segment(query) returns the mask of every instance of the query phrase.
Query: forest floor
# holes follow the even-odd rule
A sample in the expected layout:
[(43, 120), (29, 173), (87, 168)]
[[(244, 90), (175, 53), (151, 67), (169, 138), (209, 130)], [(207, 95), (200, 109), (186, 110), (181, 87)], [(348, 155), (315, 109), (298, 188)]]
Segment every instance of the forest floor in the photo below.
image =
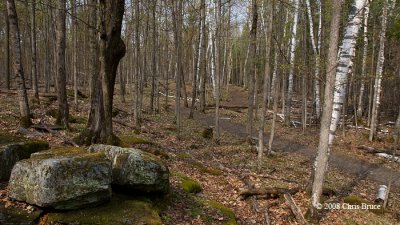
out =
[[(307, 212), (310, 197), (306, 190), (310, 183), (311, 172), (319, 137), (319, 126), (311, 125), (303, 131), (301, 125), (297, 127), (287, 127), (278, 119), (273, 150), (277, 153), (264, 159), (261, 171), (257, 167), (257, 155), (256, 148), (245, 141), (247, 110), (242, 107), (226, 107), (221, 109), (221, 142), (217, 145), (211, 139), (205, 138), (203, 133), (206, 128), (214, 125), (214, 110), (210, 107), (205, 114), (195, 112), (194, 119), (188, 119), (188, 109), (183, 109), (182, 126), (179, 139), (173, 110), (174, 98), (168, 98), (169, 110), (165, 110), (165, 97), (160, 97), (161, 113), (156, 115), (150, 112), (147, 97), (144, 101), (142, 126), (139, 132), (133, 130), (132, 97), (128, 94), (124, 104), (117, 92), (115, 96), (115, 109), (114, 125), (116, 134), (122, 139), (124, 145), (149, 151), (159, 156), (168, 164), (171, 174), (171, 192), (166, 198), (164, 206), (160, 213), (164, 224), (234, 224), (234, 217), (241, 224), (266, 224), (267, 214), (272, 224), (298, 224), (289, 207), (283, 197), (273, 198), (266, 196), (250, 197), (244, 200), (241, 195), (244, 190), (276, 188), (299, 189), (292, 197), (303, 213)], [(336, 138), (324, 187), (328, 190), (323, 198), (324, 204), (328, 209), (322, 210), (320, 224), (400, 224), (400, 164), (376, 156), (358, 148), (361, 144), (380, 149), (391, 149), (391, 127), (382, 125), (380, 134), (376, 142), (368, 143), (368, 130), (348, 128)], [(59, 131), (55, 134), (31, 132), (33, 137), (49, 141), (52, 147), (65, 144), (65, 137), (73, 139), (85, 126), (89, 105), (87, 98), (80, 98), (78, 109), (71, 105), (70, 109), (72, 117), (71, 131)], [(15, 95), (0, 93), (0, 132), (17, 133), (18, 127), (18, 105), (15, 100)], [(384, 213), (360, 209), (347, 209), (345, 202), (354, 205), (366, 202), (373, 204), (376, 197), (378, 186), (392, 180), (388, 208)], [(54, 112), (58, 103), (49, 97), (42, 97), (40, 105), (33, 106), (34, 123), (41, 123), (51, 124), (55, 123)], [(247, 92), (240, 88), (231, 86), (229, 94), (225, 93), (221, 105), (226, 106), (247, 106)], [(199, 193), (184, 192), (182, 183), (188, 180), (198, 181), (202, 189)], [(269, 112), (265, 132), (269, 133), (272, 116)], [(300, 109), (295, 107), (293, 113), (295, 121)], [(258, 124), (257, 120), (254, 124), (256, 130)]]

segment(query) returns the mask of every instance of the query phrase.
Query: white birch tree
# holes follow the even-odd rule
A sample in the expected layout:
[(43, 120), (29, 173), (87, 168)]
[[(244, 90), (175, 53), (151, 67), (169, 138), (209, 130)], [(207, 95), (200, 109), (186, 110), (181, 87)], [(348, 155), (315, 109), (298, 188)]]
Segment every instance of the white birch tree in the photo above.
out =
[(309, 28), (310, 29), (309, 33), (311, 41), (314, 57), (315, 62), (314, 83), (315, 108), (317, 119), (320, 119), (320, 110), (321, 112), (320, 103), (320, 81), (319, 83), (320, 75), (320, 53), (321, 37), (322, 23), (322, 19), (321, 4), (319, 0), (317, 1), (318, 5), (319, 17), (319, 21), (317, 39), (317, 44), (315, 40), (314, 29), (314, 28), (311, 10), (310, 1), (311, 0), (306, 0), (307, 12), (308, 16)]
[(286, 99), (285, 116), (285, 124), (289, 126), (290, 124), (290, 113), (292, 104), (292, 100), (294, 81), (294, 69), (295, 57), (297, 42), (297, 27), (298, 23), (299, 5), (299, 0), (294, 0), (293, 2), (294, 12), (292, 29), (291, 33), (292, 35), (291, 39), (290, 54), (290, 60), (289, 58), (290, 63), (289, 76), (288, 86)]
[[(355, 0), (351, 8), (348, 18), (349, 18), (348, 23), (345, 29), (342, 44), (340, 49), (336, 71), (335, 84), (335, 89), (332, 103), (331, 83), (333, 83), (333, 78), (327, 82), (325, 90), (325, 96), (323, 117), (321, 123), (320, 139), (317, 156), (314, 165), (314, 176), (313, 180), (311, 201), (312, 205), (312, 209), (318, 208), (320, 201), (325, 174), (327, 170), (329, 156), (342, 109), (343, 104), (346, 93), (346, 87), (348, 76), (353, 65), (353, 60), (355, 53), (355, 49), (356, 41), (362, 20), (362, 10), (367, 0)], [(334, 47), (333, 38), (336, 34), (337, 30), (331, 31), (330, 47), (328, 60), (330, 64), (327, 68), (328, 80), (329, 78), (329, 72), (333, 70), (336, 64), (335, 60), (336, 56)], [(335, 28), (338, 29), (338, 23), (340, 10), (336, 11), (338, 6), (340, 9), (340, 1), (334, 3), (334, 5), (332, 25), (335, 21), (337, 24), (331, 26), (331, 29)]]
[(363, 100), (365, 88), (365, 82), (367, 65), (368, 43), (368, 27), (369, 7), (369, 0), (367, 0), (366, 5), (364, 9), (364, 13), (363, 32), (363, 54), (362, 63), (361, 82), (359, 94), (357, 110), (357, 114), (358, 116), (362, 116), (363, 112)]
[(387, 25), (387, 21), (389, 4), (389, 0), (385, 0), (383, 9), (382, 18), (380, 37), (380, 42), (379, 44), (380, 46), (378, 54), (376, 70), (375, 76), (375, 80), (373, 100), (372, 111), (371, 124), (369, 137), (369, 141), (372, 141), (377, 129), (377, 121), (378, 111), (380, 104), (380, 97), (382, 89), (381, 82), (382, 82), (383, 68), (385, 59), (384, 55), (385, 51), (385, 45)]

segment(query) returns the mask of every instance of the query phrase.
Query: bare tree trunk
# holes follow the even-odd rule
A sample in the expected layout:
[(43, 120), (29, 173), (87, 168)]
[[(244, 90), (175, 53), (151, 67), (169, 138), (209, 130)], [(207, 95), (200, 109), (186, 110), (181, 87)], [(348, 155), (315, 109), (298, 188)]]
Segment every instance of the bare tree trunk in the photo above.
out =
[(205, 0), (201, 0), (201, 4), (202, 18), (201, 17), (202, 23), (202, 38), (203, 40), (200, 51), (201, 58), (200, 59), (200, 80), (199, 91), (200, 107), (200, 111), (204, 113), (205, 112), (206, 98), (205, 96), (206, 92), (206, 77), (207, 71), (206, 73), (207, 67), (206, 63), (207, 45), (206, 40), (207, 36), (206, 27), (206, 21), (207, 5)]
[(394, 148), (397, 149), (399, 143), (400, 131), (400, 108), (399, 106), (399, 111), (395, 126), (394, 131), (393, 138), (394, 136)]
[(362, 118), (363, 110), (363, 101), (365, 86), (365, 81), (367, 73), (367, 63), (368, 43), (368, 26), (369, 6), (369, 0), (367, 0), (366, 5), (364, 9), (364, 15), (363, 30), (364, 34), (363, 39), (364, 43), (363, 48), (362, 69), (361, 77), (361, 82), (359, 96), (358, 100), (357, 115)]
[(157, 72), (156, 57), (157, 43), (156, 38), (156, 12), (157, 0), (153, 0), (152, 3), (152, 18), (153, 22), (152, 27), (153, 28), (152, 33), (152, 82), (151, 86), (150, 105), (150, 109), (154, 114), (155, 112), (156, 107), (157, 109), (155, 102), (156, 95), (158, 95), (158, 93), (156, 93), (156, 83), (157, 81), (156, 76)]
[[(314, 29), (311, 11), (310, 0), (306, 0), (308, 18), (309, 22), (310, 30), (310, 37), (312, 45), (315, 61), (314, 85), (315, 104), (315, 108), (316, 114), (318, 121), (320, 118), (320, 86), (319, 81), (320, 77), (320, 48), (319, 50), (321, 36), (320, 31), (322, 26), (321, 19), (320, 19), (319, 23), (318, 36), (318, 43), (319, 45), (317, 46), (314, 35)], [(319, 18), (321, 18), (321, 3), (317, 1), (319, 9)]]
[[(269, 95), (269, 87), (268, 82), (270, 78), (270, 74), (271, 70), (270, 65), (271, 58), (270, 54), (271, 50), (272, 30), (273, 20), (273, 15), (274, 1), (268, 2), (267, 11), (267, 18), (266, 25), (264, 26), (266, 37), (266, 51), (265, 66), (264, 77), (263, 92), (262, 109), (260, 117), (259, 131), (258, 156), (258, 168), (261, 169), (264, 151), (264, 134), (265, 120)], [(264, 7), (264, 4), (261, 6)]]
[(10, 24), (10, 28), (11, 40), (13, 48), (13, 66), (14, 74), (18, 84), (18, 98), (20, 114), (20, 125), (23, 127), (29, 127), (31, 123), (30, 116), (30, 112), (25, 82), (24, 71), (22, 66), (21, 57), (20, 33), (18, 23), (18, 18), (17, 14), (14, 0), (7, 0), (7, 5), (8, 19)]
[(57, 119), (56, 123), (65, 127), (69, 130), (69, 110), (67, 98), (66, 85), (66, 69), (65, 64), (66, 58), (65, 60), (66, 40), (66, 0), (57, 0), (57, 8), (58, 10), (56, 20), (56, 51), (57, 73), (58, 95), (58, 112)]
[(289, 81), (286, 98), (285, 117), (285, 125), (290, 126), (291, 119), (290, 118), (292, 103), (293, 88), (294, 80), (294, 69), (295, 57), (297, 41), (297, 26), (298, 22), (299, 6), (299, 0), (294, 0), (294, 14), (293, 19), (292, 34), (290, 52), (290, 62), (289, 77)]
[(176, 104), (175, 108), (176, 116), (176, 120), (178, 131), (178, 139), (180, 139), (181, 127), (181, 114), (180, 109), (181, 87), (181, 79), (183, 75), (183, 69), (182, 62), (183, 58), (182, 39), (182, 11), (183, 3), (182, 1), (178, 1), (173, 3), (174, 4), (173, 8), (174, 26), (175, 33), (174, 37), (175, 39), (176, 61), (177, 66), (176, 81), (176, 94), (175, 98)]
[(101, 79), (99, 72), (99, 56), (98, 58), (99, 51), (97, 29), (97, 0), (89, 0), (89, 25), (90, 23), (89, 32), (89, 72), (91, 81), (90, 92), (90, 108), (88, 121), (86, 126), (86, 130), (81, 133), (79, 138), (78, 143), (82, 144), (91, 145), (89, 144), (100, 142), (100, 140), (104, 118), (103, 96), (102, 92)]
[(134, 84), (135, 88), (134, 89), (134, 104), (133, 102), (134, 108), (134, 122), (136, 129), (139, 129), (141, 120), (140, 115), (140, 89), (139, 85), (141, 73), (141, 68), (140, 57), (141, 59), (140, 50), (140, 19), (140, 5), (139, 0), (136, 0), (135, 7), (135, 18), (136, 22), (135, 31), (135, 57), (136, 55), (135, 62), (136, 66)]
[(249, 77), (248, 82), (249, 80), (248, 88), (249, 86), (248, 97), (248, 117), (246, 129), (247, 133), (247, 140), (250, 144), (251, 143), (252, 137), (253, 121), (254, 97), (255, 74), (254, 72), (255, 68), (257, 61), (256, 63), (257, 34), (258, 8), (257, 0), (252, 0), (252, 23), (250, 33), (249, 57), (250, 62), (249, 65), (249, 71), (248, 75)]
[(36, 62), (37, 56), (36, 37), (36, 4), (35, 0), (33, 0), (31, 4), (31, 49), (32, 53), (31, 58), (32, 62), (31, 67), (31, 74), (33, 79), (34, 99), (38, 104), (39, 102), (39, 96), (38, 83), (37, 64), (37, 60)]
[(10, 90), (11, 85), (10, 72), (11, 72), (10, 67), (10, 29), (10, 24), (7, 9), (5, 10), (5, 14), (6, 30), (6, 68), (6, 86), (7, 90)]
[(371, 125), (369, 137), (369, 141), (372, 142), (373, 138), (376, 133), (377, 127), (378, 114), (378, 110), (380, 105), (380, 97), (382, 89), (381, 85), (383, 69), (385, 58), (384, 54), (385, 50), (385, 44), (387, 25), (387, 20), (389, 4), (388, 0), (385, 0), (384, 7), (383, 6), (382, 25), (382, 29), (380, 33), (380, 44), (379, 42), (380, 48), (378, 54), (377, 64), (375, 78), (374, 94), (373, 101), (372, 110)]
[(75, 109), (78, 109), (78, 87), (77, 72), (78, 74), (77, 68), (78, 64), (77, 51), (78, 51), (77, 46), (77, 21), (76, 4), (76, 0), (71, 0), (72, 16), (72, 26), (71, 30), (72, 34), (72, 67), (73, 81), (74, 97), (74, 101)]
[(336, 63), (338, 47), (340, 17), (341, 15), (341, 2), (337, 0), (333, 6), (330, 36), (328, 56), (328, 61), (329, 63), (326, 68), (327, 74), (324, 98), (323, 112), (322, 114), (320, 134), (319, 145), (316, 159), (314, 165), (314, 172), (311, 201), (311, 217), (316, 218), (320, 202), (320, 197), (322, 193), (322, 189), (325, 173), (326, 172), (330, 146), (328, 140), (333, 108), (333, 95), (336, 70), (335, 69), (337, 65)]
[(121, 37), (121, 32), (125, 0), (116, 0), (112, 2), (103, 0), (100, 0), (100, 16), (101, 20), (100, 33), (100, 75), (102, 80), (104, 112), (105, 112), (103, 126), (104, 131), (102, 139), (102, 142), (113, 144), (118, 141), (113, 133), (112, 112), (113, 105), (114, 87), (116, 78), (116, 74), (119, 62), (125, 54), (125, 45)]
[(203, 36), (203, 32), (206, 32), (203, 30), (202, 21), (202, 17), (204, 16), (201, 10), (199, 18), (199, 34), (197, 40), (198, 40), (198, 44), (195, 48), (194, 66), (193, 71), (194, 77), (193, 75), (192, 94), (192, 98), (189, 116), (189, 119), (193, 119), (194, 110), (197, 94), (197, 81), (199, 77), (200, 73), (200, 63), (202, 55), (201, 54), (201, 47), (204, 41)]

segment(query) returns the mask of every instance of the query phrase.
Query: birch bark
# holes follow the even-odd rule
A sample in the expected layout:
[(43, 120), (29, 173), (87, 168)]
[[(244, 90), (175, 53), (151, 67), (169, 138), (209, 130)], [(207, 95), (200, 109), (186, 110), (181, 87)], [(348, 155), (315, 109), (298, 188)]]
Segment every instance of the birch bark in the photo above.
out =
[(364, 44), (363, 49), (362, 68), (360, 89), (358, 101), (357, 111), (357, 115), (361, 117), (363, 113), (363, 100), (365, 88), (365, 82), (367, 66), (366, 60), (367, 62), (368, 44), (368, 27), (369, 7), (369, 0), (366, 0), (366, 5), (364, 9), (363, 36), (363, 40)]
[(370, 143), (372, 141), (377, 129), (377, 119), (378, 111), (380, 104), (380, 96), (382, 88), (381, 86), (383, 70), (384, 63), (385, 59), (384, 55), (385, 51), (385, 45), (387, 25), (387, 20), (389, 4), (389, 0), (385, 0), (384, 7), (383, 6), (382, 25), (382, 29), (380, 33), (380, 42), (379, 44), (380, 46), (378, 54), (377, 64), (375, 76), (375, 80), (374, 91), (372, 111), (371, 124), (369, 138)]
[(286, 99), (285, 116), (285, 123), (288, 127), (290, 124), (290, 116), (292, 104), (293, 87), (294, 83), (294, 69), (295, 57), (297, 42), (297, 27), (298, 23), (299, 5), (299, 0), (295, 0), (293, 1), (294, 5), (294, 9), (293, 24), (291, 33), (292, 33), (291, 41), (290, 54), (290, 62), (289, 77), (287, 93)]

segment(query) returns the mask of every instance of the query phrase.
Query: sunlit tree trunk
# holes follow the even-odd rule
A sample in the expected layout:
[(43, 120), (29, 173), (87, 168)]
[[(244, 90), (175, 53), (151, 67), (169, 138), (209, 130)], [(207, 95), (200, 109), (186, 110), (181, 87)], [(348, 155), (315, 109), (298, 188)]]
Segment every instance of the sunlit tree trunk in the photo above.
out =
[(320, 197), (322, 193), (322, 189), (330, 151), (329, 135), (333, 106), (333, 97), (335, 78), (337, 63), (338, 42), (339, 38), (339, 31), (341, 12), (341, 1), (336, 1), (333, 6), (330, 33), (328, 56), (327, 60), (328, 64), (326, 70), (327, 75), (324, 96), (323, 112), (322, 113), (320, 133), (318, 150), (314, 165), (312, 190), (310, 214), (312, 218), (317, 218), (317, 211), (320, 201)]
[(288, 127), (290, 124), (290, 117), (292, 104), (292, 100), (294, 81), (294, 69), (295, 57), (297, 42), (297, 26), (298, 22), (299, 6), (299, 0), (295, 0), (293, 1), (294, 5), (294, 12), (292, 29), (291, 34), (292, 32), (290, 51), (290, 59), (289, 77), (287, 93), (286, 97), (285, 118), (285, 123)]
[(364, 10), (363, 35), (363, 54), (362, 63), (361, 82), (359, 94), (357, 112), (357, 116), (362, 117), (363, 111), (363, 102), (365, 87), (365, 83), (367, 72), (367, 68), (368, 38), (368, 27), (369, 7), (369, 0), (367, 0)]
[(321, 18), (322, 11), (321, 13), (321, 4), (319, 0), (317, 1), (318, 5), (319, 17), (319, 22), (318, 31), (317, 42), (316, 44), (314, 33), (314, 29), (310, 3), (310, 0), (306, 0), (307, 11), (309, 23), (309, 29), (310, 29), (309, 33), (312, 45), (313, 52), (315, 60), (314, 84), (315, 108), (316, 114), (317, 119), (320, 119), (320, 82), (319, 83), (320, 77), (320, 51), (321, 31), (322, 27)]
[(372, 111), (371, 124), (369, 137), (369, 141), (372, 141), (377, 129), (378, 111), (380, 104), (380, 97), (382, 89), (381, 85), (382, 79), (383, 69), (385, 58), (384, 54), (385, 52), (385, 45), (387, 25), (387, 20), (389, 4), (388, 0), (385, 0), (382, 17), (382, 22), (381, 26), (382, 26), (380, 34), (380, 42), (379, 44), (380, 46), (378, 54), (376, 71), (375, 76), (375, 80), (373, 100)]
[(248, 116), (246, 129), (247, 133), (247, 140), (250, 144), (252, 141), (253, 117), (254, 117), (253, 113), (254, 105), (255, 73), (256, 59), (257, 37), (257, 28), (258, 14), (257, 9), (258, 11), (258, 5), (257, 0), (252, 0), (252, 21), (250, 33), (249, 57), (249, 71), (247, 75), (249, 77), (248, 82), (249, 91), (248, 92)]
[(340, 51), (338, 66), (336, 72), (335, 88), (334, 97), (334, 102), (332, 115), (332, 119), (330, 129), (329, 143), (332, 143), (335, 136), (336, 129), (340, 119), (344, 101), (345, 101), (347, 85), (348, 76), (353, 68), (353, 61), (355, 54), (355, 49), (356, 41), (362, 21), (362, 10), (365, 5), (366, 0), (356, 0), (352, 7), (349, 16), (349, 21), (347, 27), (346, 27), (344, 36)]
[(23, 127), (29, 127), (31, 123), (30, 116), (30, 112), (26, 88), (24, 73), (21, 60), (21, 44), (20, 33), (18, 23), (18, 18), (17, 14), (14, 0), (7, 0), (7, 6), (8, 18), (10, 26), (10, 33), (12, 45), (13, 55), (12, 61), (13, 65), (14, 75), (18, 85), (18, 97), (20, 116), (20, 125)]
[(71, 14), (72, 18), (72, 26), (71, 30), (72, 36), (72, 67), (73, 83), (74, 97), (74, 101), (75, 109), (79, 108), (78, 107), (78, 83), (77, 76), (78, 71), (77, 70), (78, 62), (78, 58), (77, 50), (78, 52), (77, 45), (77, 21), (76, 4), (76, 0), (71, 0), (71, 4), (72, 12)]
[(271, 50), (272, 30), (273, 20), (273, 15), (274, 1), (270, 1), (272, 2), (268, 2), (267, 9), (267, 19), (265, 27), (264, 26), (266, 37), (266, 49), (265, 68), (264, 77), (263, 92), (262, 109), (260, 117), (259, 131), (258, 156), (258, 165), (259, 169), (261, 168), (264, 151), (264, 130), (267, 106), (269, 95), (269, 87), (268, 82), (270, 78), (270, 74), (271, 70), (270, 65), (271, 58), (270, 54)]
[[(139, 0), (136, 0), (135, 5), (135, 37), (135, 66), (136, 64), (134, 83), (134, 100), (133, 104), (134, 106), (133, 110), (134, 114), (134, 124), (137, 130), (138, 128), (139, 130), (141, 121), (140, 114), (140, 84), (141, 68), (141, 64), (140, 60), (141, 56), (140, 51), (141, 47), (140, 46), (140, 4)], [(166, 94), (167, 96), (168, 94), (168, 90)]]

